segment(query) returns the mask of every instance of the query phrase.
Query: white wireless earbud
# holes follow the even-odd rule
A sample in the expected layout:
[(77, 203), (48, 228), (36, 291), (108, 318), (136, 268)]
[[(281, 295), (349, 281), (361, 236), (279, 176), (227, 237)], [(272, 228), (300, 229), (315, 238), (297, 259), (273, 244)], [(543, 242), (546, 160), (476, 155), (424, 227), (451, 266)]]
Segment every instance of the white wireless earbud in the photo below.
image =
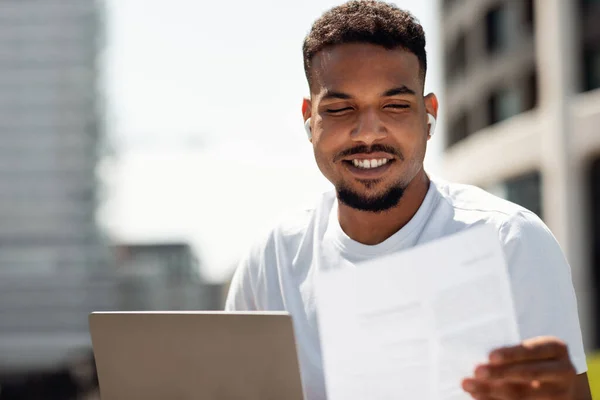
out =
[(429, 129), (429, 136), (433, 136), (434, 134), (435, 129), (436, 125), (436, 120), (434, 116), (432, 114), (428, 113), (428, 125), (430, 126)]
[(312, 137), (312, 133), (310, 125), (311, 119), (312, 118), (308, 118), (305, 123), (304, 125), (306, 133), (308, 137), (308, 139), (311, 139)]

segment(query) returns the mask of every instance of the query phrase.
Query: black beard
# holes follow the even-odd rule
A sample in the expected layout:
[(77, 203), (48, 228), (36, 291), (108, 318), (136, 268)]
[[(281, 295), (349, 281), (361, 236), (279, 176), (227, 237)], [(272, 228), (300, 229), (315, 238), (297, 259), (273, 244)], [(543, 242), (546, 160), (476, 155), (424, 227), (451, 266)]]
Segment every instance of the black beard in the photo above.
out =
[[(339, 201), (348, 206), (357, 210), (376, 213), (380, 213), (396, 207), (399, 203), (405, 192), (405, 187), (400, 184), (396, 184), (383, 193), (373, 197), (363, 196), (348, 188), (343, 186), (336, 189)], [(374, 186), (378, 181), (363, 181), (364, 186), (368, 189)]]

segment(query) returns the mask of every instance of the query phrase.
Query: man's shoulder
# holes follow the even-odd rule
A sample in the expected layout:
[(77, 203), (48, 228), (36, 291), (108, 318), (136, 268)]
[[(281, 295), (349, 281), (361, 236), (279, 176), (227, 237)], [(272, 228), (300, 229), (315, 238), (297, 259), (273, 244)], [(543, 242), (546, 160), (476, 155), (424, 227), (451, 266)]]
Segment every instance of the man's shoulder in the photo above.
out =
[(227, 310), (238, 310), (267, 309), (271, 306), (280, 307), (280, 290), (279, 286), (281, 277), (293, 273), (293, 265), (307, 266), (306, 260), (310, 260), (310, 252), (318, 234), (319, 228), (327, 223), (331, 209), (328, 204), (333, 203), (334, 193), (323, 193), (313, 207), (305, 207), (296, 212), (289, 213), (267, 230), (257, 234), (256, 239), (251, 242), (248, 251), (240, 259), (231, 283), (227, 304)]
[(458, 183), (441, 180), (436, 180), (435, 183), (444, 200), (450, 204), (455, 209), (460, 211), (485, 214), (494, 214), (508, 216), (524, 212), (528, 213), (529, 211), (519, 205), (502, 198), (487, 191), (479, 187), (467, 184)]
[(538, 254), (547, 249), (553, 248), (549, 253), (556, 257), (561, 258), (561, 251), (557, 241), (549, 229), (539, 216), (533, 212), (519, 205), (499, 197), (475, 186), (444, 181), (436, 181), (436, 186), (444, 199), (447, 207), (451, 207), (453, 214), (453, 218), (467, 225), (474, 225), (483, 223), (495, 226), (498, 232), (500, 240), (508, 256), (519, 253)]
[(259, 257), (264, 256), (265, 253), (272, 253), (281, 250), (291, 251), (300, 247), (303, 243), (312, 240), (316, 225), (323, 224), (328, 219), (330, 208), (335, 198), (335, 194), (329, 191), (321, 194), (313, 204), (288, 213), (260, 235), (251, 243), (252, 255)]
[(486, 191), (479, 187), (471, 185), (451, 182), (437, 179), (434, 182), (442, 198), (445, 206), (450, 208), (457, 219), (472, 223), (485, 222), (494, 224), (498, 226), (517, 225), (522, 226), (523, 224), (537, 226), (540, 228), (545, 227), (537, 215), (531, 211), (517, 204)]

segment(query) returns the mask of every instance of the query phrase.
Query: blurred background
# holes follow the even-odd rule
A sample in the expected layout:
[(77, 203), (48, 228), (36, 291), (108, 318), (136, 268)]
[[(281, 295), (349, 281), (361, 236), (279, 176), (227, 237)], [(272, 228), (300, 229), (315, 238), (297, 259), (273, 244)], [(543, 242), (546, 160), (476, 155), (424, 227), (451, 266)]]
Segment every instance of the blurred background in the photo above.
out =
[[(309, 94), (303, 71), (301, 44), (313, 21), (340, 0), (305, 0), (301, 2), (270, 0), (216, 2), (183, 0), (0, 0), (0, 399), (98, 399), (87, 317), (92, 310), (221, 310), (235, 263), (255, 239), (289, 212), (313, 203), (320, 193), (331, 188), (316, 167), (302, 128), (301, 99)], [(413, 12), (424, 26), (428, 41), (429, 67), (426, 90), (438, 94), (441, 105), (437, 134), (429, 144), (426, 167), (434, 176), (477, 185), (540, 214), (560, 242), (571, 263), (585, 343), (590, 356), (592, 383), (596, 384), (595, 350), (600, 346), (600, 295), (600, 0), (398, 0), (394, 3)]]

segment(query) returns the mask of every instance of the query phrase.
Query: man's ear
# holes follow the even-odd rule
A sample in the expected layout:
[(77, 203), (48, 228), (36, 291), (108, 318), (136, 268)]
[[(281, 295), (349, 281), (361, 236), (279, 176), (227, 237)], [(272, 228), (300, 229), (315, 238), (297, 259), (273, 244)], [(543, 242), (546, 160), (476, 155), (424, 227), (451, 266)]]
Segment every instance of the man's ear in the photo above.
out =
[(308, 98), (304, 98), (302, 104), (302, 110), (303, 120), (305, 121), (309, 118), (311, 117), (311, 105), (312, 107), (311, 100)]
[(304, 122), (304, 129), (310, 142), (312, 143), (312, 132), (311, 119), (310, 121), (311, 115), (311, 103), (310, 99), (304, 97), (302, 107), (302, 111)]
[(436, 95), (430, 92), (424, 99), (427, 117), (427, 123), (426, 121), (428, 131), (427, 140), (430, 140), (433, 135), (435, 131), (436, 124), (438, 113), (438, 101)]
[(429, 94), (425, 96), (424, 100), (427, 113), (433, 115), (433, 117), (437, 119), (438, 117), (438, 113), (439, 105), (438, 100), (435, 94), (433, 93), (429, 93)]

